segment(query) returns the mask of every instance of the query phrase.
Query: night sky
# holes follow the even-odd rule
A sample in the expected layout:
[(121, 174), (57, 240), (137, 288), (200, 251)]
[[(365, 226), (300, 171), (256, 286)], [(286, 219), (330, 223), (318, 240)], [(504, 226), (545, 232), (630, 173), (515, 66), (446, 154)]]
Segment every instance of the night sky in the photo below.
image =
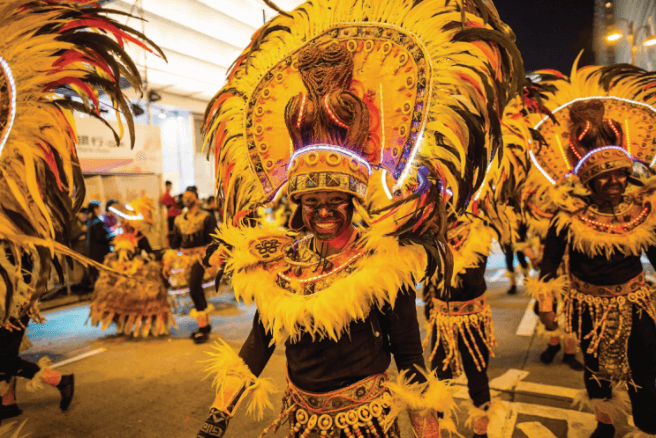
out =
[(594, 0), (494, 0), (501, 19), (512, 28), (517, 36), (517, 44), (522, 54), (527, 72), (547, 68), (556, 69), (568, 75), (574, 61), (580, 50), (585, 49), (579, 66), (594, 64), (594, 55), (592, 51)]

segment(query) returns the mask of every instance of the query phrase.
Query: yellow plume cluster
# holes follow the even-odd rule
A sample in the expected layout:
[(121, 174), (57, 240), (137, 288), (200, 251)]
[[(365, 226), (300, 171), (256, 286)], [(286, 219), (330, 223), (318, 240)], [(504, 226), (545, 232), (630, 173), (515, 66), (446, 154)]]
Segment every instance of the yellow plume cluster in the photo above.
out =
[[(86, 264), (86, 259), (67, 248), (72, 218), (85, 198), (84, 182), (75, 149), (77, 138), (72, 109), (100, 118), (99, 89), (111, 99), (115, 110), (121, 113), (133, 139), (134, 128), (129, 105), (120, 88), (120, 80), (123, 76), (138, 90), (141, 83), (139, 72), (123, 48), (123, 41), (130, 41), (151, 50), (159, 50), (142, 35), (109, 17), (88, 0), (48, 2), (28, 0), (0, 0), (0, 191), (4, 194), (0, 204), (0, 238), (13, 255), (13, 261), (21, 271), (21, 253), (28, 252), (32, 266), (26, 268), (37, 273), (36, 293), (31, 299), (33, 304), (43, 291), (50, 267), (49, 259), (57, 254), (76, 258)], [(13, 290), (19, 287), (17, 277), (13, 277), (13, 284), (4, 283), (0, 301), (13, 303)], [(9, 309), (0, 308), (0, 323), (17, 316), (11, 304)], [(82, 102), (63, 97), (63, 93), (76, 95)], [(118, 143), (123, 130), (121, 123), (121, 133), (114, 133)]]

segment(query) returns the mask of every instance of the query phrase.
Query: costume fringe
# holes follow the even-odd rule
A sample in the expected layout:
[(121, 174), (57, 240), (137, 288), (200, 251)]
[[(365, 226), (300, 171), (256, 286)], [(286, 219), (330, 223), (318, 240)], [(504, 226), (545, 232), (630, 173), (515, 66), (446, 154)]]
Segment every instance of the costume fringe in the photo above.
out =
[(502, 421), (507, 411), (507, 409), (503, 401), (498, 397), (492, 397), (490, 401), (479, 407), (474, 406), (473, 402), (469, 399), (466, 400), (464, 404), (469, 413), (469, 415), (465, 423), (465, 427), (472, 429), (476, 420), (482, 417), (488, 417), (490, 424), (496, 419)]
[(427, 383), (410, 383), (410, 378), (407, 378), (408, 370), (401, 371), (395, 381), (391, 380), (385, 383), (391, 394), (390, 411), (386, 419), (386, 426), (391, 425), (402, 411), (407, 410), (417, 412), (421, 415), (428, 415), (437, 412), (444, 414), (444, 418), (440, 419), (440, 427), (444, 426), (448, 428), (453, 421), (453, 416), (457, 408), (453, 395), (458, 390), (447, 381), (440, 381), (434, 373), (430, 373), (421, 369), (416, 370), (426, 377)]
[(258, 378), (253, 374), (240, 356), (224, 341), (219, 339), (213, 346), (214, 351), (205, 351), (212, 358), (201, 362), (210, 364), (204, 369), (208, 374), (206, 378), (214, 374), (213, 384), (217, 389), (217, 394), (220, 389), (223, 382), (227, 377), (235, 377), (241, 379), (244, 383), (246, 391), (241, 397), (242, 401), (249, 392), (251, 399), (247, 408), (247, 413), (254, 416), (260, 422), (263, 418), (265, 409), (273, 409), (273, 405), (270, 400), (270, 395), (276, 391), (273, 380), (269, 378)]
[(50, 370), (52, 365), (52, 361), (48, 357), (44, 356), (36, 363), (41, 369), (35, 374), (33, 378), (28, 381), (26, 385), (27, 391), (34, 392), (38, 390), (43, 389), (44, 384), (41, 380), (46, 370)]
[[(227, 226), (219, 231), (217, 236), (229, 245), (226, 270), (232, 272), (232, 284), (237, 300), (241, 300), (247, 305), (255, 303), (260, 314), (261, 321), (268, 332), (273, 333), (273, 342), (283, 342), (289, 336), (294, 343), (304, 333), (308, 333), (314, 337), (338, 340), (353, 321), (366, 319), (372, 306), (380, 308), (387, 303), (393, 306), (399, 291), (402, 287), (414, 287), (415, 282), (423, 276), (426, 260), (424, 249), (417, 245), (401, 246), (395, 238), (380, 236), (367, 240), (362, 249), (368, 253), (352, 264), (356, 270), (347, 277), (338, 279), (325, 289), (311, 295), (295, 294), (276, 285), (276, 272), (271, 272), (260, 264), (260, 259), (249, 251), (249, 243), (259, 237), (272, 235), (273, 230), (250, 228), (240, 230)], [(288, 237), (278, 231), (280, 238)]]
[(636, 427), (632, 415), (628, 419), (629, 432), (622, 437), (625, 438), (656, 438), (656, 434), (649, 434), (640, 430)]
[(525, 282), (526, 294), (540, 302), (540, 307), (544, 303), (551, 301), (552, 303), (556, 299), (560, 302), (563, 296), (569, 289), (569, 279), (565, 276), (559, 276), (559, 277), (546, 281), (533, 277), (526, 277)]
[[(204, 313), (208, 314), (215, 310), (215, 306), (212, 305), (214, 304), (208, 303), (208, 305), (206, 309), (200, 312), (196, 309), (194, 308), (190, 311), (189, 316), (194, 319), (198, 321), (199, 315), (200, 313)], [(209, 314), (208, 316), (208, 321), (209, 319)]]
[(586, 390), (582, 390), (577, 393), (572, 403), (572, 407), (581, 410), (586, 409), (596, 414), (598, 412), (608, 415), (612, 420), (614, 424), (620, 416), (624, 416), (630, 414), (630, 400), (627, 392), (614, 389), (610, 400), (602, 399), (591, 399), (588, 395)]

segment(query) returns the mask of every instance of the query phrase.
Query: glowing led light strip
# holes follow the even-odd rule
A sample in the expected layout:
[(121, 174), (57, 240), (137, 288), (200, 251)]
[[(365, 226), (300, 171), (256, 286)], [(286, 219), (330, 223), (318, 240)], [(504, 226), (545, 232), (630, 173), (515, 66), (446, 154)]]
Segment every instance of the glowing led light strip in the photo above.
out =
[(603, 227), (609, 229), (613, 229), (622, 230), (628, 228), (632, 226), (639, 221), (649, 212), (649, 208), (645, 207), (639, 215), (634, 219), (628, 223), (617, 226), (610, 225), (606, 224), (596, 221), (588, 219), (582, 216), (579, 216), (579, 219), (583, 221), (591, 224), (596, 226)]
[(613, 131), (616, 137), (616, 141), (619, 142), (620, 138), (620, 134), (616, 126), (612, 123), (610, 119), (604, 119), (604, 120), (609, 126)]
[(548, 174), (539, 164), (532, 150), (533, 149), (529, 149), (529, 155), (531, 159), (531, 160), (536, 167), (541, 173), (551, 184), (555, 184), (557, 182), (551, 178)]
[(631, 149), (630, 136), (628, 119), (625, 119), (625, 123), (626, 141), (626, 148), (629, 153), (631, 153)]
[(144, 216), (140, 214), (136, 216), (134, 216), (128, 215), (115, 208), (111, 206), (110, 205), (109, 210), (121, 218), (127, 220), (144, 220)]
[(582, 157), (581, 154), (577, 151), (572, 141), (571, 140), (571, 136), (569, 139), (569, 146), (571, 150), (578, 159), (579, 161)]
[(344, 123), (339, 120), (330, 108), (329, 105), (328, 101), (329, 95), (326, 95), (323, 101), (324, 105), (324, 107), (332, 121), (339, 126), (347, 130), (350, 130), (350, 127)]
[(16, 87), (13, 75), (8, 63), (7, 63), (5, 59), (0, 56), (0, 66), (4, 72), (5, 76), (7, 77), (8, 85), (10, 92), (11, 101), (9, 107), (10, 110), (9, 119), (3, 135), (0, 139), (0, 154), (1, 154), (7, 141), (9, 135), (11, 131), (16, 115), (16, 108), (17, 104), (16, 99)]
[(555, 137), (560, 151), (562, 155), (564, 161), (569, 171), (570, 169), (571, 171), (572, 167), (571, 164), (570, 164), (565, 152), (561, 141), (558, 135), (555, 136)]
[(340, 154), (345, 155), (357, 161), (368, 169), (369, 174), (373, 173), (372, 172), (371, 166), (368, 161), (359, 156), (353, 152), (347, 149), (341, 148), (336, 146), (326, 145), (312, 145), (298, 150), (290, 157), (290, 162), (294, 160), (298, 155), (303, 154), (309, 151), (326, 151), (335, 152)]
[(306, 102), (307, 96), (304, 94), (302, 94), (302, 98), (301, 105), (299, 113), (296, 124), (297, 129), (301, 129), (300, 128), (303, 118)]
[(385, 193), (389, 200), (392, 200), (393, 198), (392, 194), (389, 190), (386, 179), (387, 172), (388, 171), (384, 169), (381, 174), (381, 181), (383, 189)]
[(586, 125), (582, 133), (578, 136), (578, 140), (581, 141), (589, 131), (591, 127), (591, 123), (588, 119), (588, 121), (586, 121)]
[(630, 154), (623, 148), (619, 146), (605, 146), (598, 148), (594, 149), (587, 153), (577, 164), (573, 171), (573, 173), (577, 175), (583, 165), (590, 157), (596, 153), (606, 150), (616, 150), (620, 151), (626, 155), (632, 162), (633, 160)]

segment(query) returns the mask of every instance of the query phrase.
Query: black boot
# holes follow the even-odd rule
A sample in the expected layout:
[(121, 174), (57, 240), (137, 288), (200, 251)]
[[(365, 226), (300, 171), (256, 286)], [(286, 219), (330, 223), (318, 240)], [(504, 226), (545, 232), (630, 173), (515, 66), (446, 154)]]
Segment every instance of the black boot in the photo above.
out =
[(486, 434), (478, 434), (474, 433), (473, 438), (488, 438), (487, 432)]
[(74, 374), (61, 376), (61, 380), (57, 387), (61, 394), (60, 410), (66, 411), (70, 405), (72, 401), (74, 393)]
[(517, 286), (515, 285), (511, 285), (510, 289), (507, 292), (507, 294), (514, 295), (517, 293)]
[(590, 437), (591, 438), (614, 438), (615, 432), (615, 428), (612, 424), (608, 424), (599, 422), (597, 427)]
[(540, 361), (544, 363), (545, 364), (551, 364), (553, 361), (556, 355), (560, 350), (562, 345), (558, 344), (556, 345), (549, 345), (545, 351), (540, 355)]
[(208, 325), (204, 327), (199, 327), (196, 331), (192, 332), (191, 337), (196, 344), (201, 344), (207, 342), (209, 339), (209, 335), (211, 331), (211, 325)]
[(563, 363), (564, 363), (570, 366), (570, 368), (576, 371), (583, 371), (584, 367), (582, 363), (577, 360), (575, 354), (569, 354), (565, 353), (563, 359)]
[(0, 414), (0, 418), (5, 419), (16, 417), (22, 414), (22, 410), (18, 407), (16, 403), (11, 404), (7, 405), (2, 405), (2, 409)]

